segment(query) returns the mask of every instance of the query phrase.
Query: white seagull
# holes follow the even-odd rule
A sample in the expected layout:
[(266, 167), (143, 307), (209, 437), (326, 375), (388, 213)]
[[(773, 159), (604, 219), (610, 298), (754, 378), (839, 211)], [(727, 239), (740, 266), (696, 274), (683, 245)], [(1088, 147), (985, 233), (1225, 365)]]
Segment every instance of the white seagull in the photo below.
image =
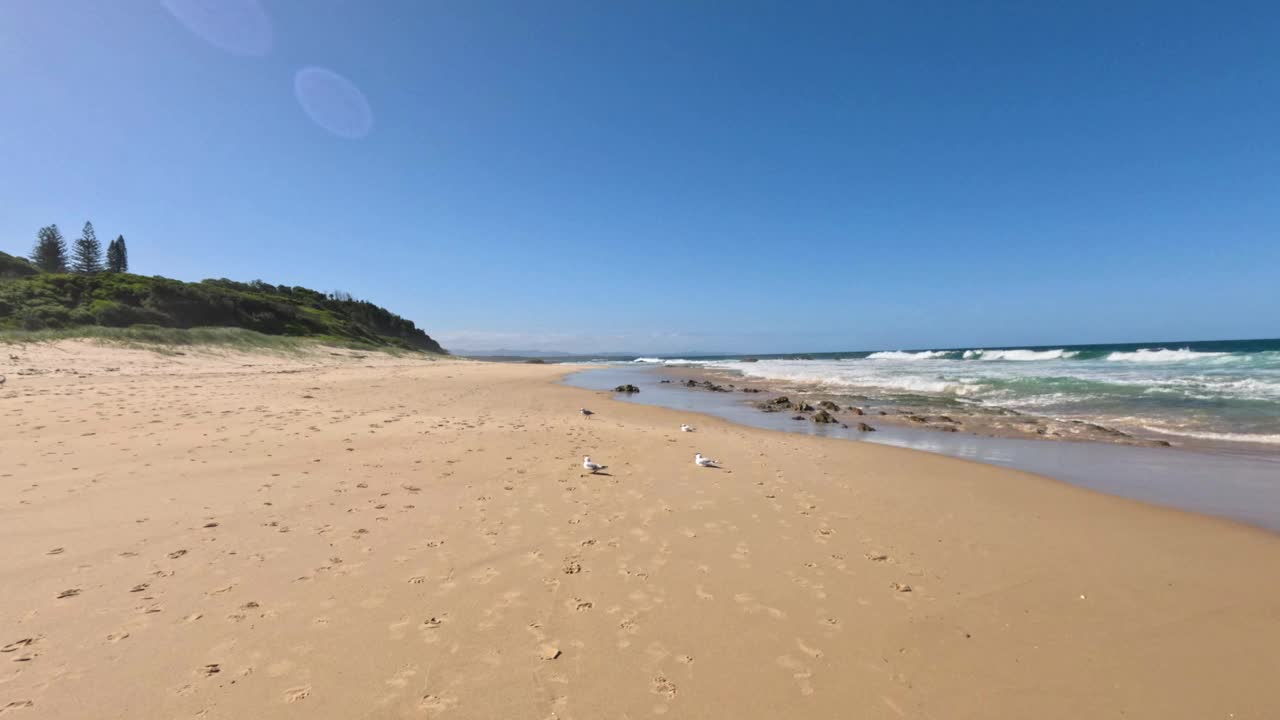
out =
[(681, 432), (694, 432), (695, 428), (687, 424), (681, 424)]
[(697, 453), (695, 456), (695, 464), (701, 467), (718, 467), (719, 463), (717, 461)]
[(594, 414), (594, 412), (585, 408), (581, 408), (580, 413), (584, 416), (588, 417)]
[(594, 474), (607, 468), (607, 466), (592, 462), (590, 456), (584, 456), (582, 468)]

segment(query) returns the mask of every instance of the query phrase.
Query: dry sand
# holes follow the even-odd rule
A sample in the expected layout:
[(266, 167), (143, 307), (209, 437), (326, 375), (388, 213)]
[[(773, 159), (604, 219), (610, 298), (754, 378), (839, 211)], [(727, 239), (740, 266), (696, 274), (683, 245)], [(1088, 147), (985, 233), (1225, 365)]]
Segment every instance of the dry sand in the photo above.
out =
[[(0, 586), (0, 717), (11, 718), (646, 718), (1277, 718), (1280, 707), (1280, 537), (1247, 527), (1111, 498), (1029, 475), (896, 448), (753, 430), (702, 417), (696, 433), (678, 432), (688, 414), (629, 404), (554, 383), (564, 368), (327, 354), (288, 358), (193, 353), (176, 357), (67, 342), (0, 350)], [(579, 467), (584, 453), (610, 466), (606, 475), (585, 475)], [(694, 467), (695, 450), (725, 461), (723, 471)]]

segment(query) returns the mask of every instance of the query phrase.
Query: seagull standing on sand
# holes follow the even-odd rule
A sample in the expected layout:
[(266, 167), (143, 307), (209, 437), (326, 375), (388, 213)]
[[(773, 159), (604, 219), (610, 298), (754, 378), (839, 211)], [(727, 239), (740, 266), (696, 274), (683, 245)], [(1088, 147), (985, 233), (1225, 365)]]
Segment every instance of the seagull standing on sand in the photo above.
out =
[(582, 468), (594, 474), (607, 468), (607, 466), (592, 462), (590, 456), (584, 456)]
[(581, 408), (580, 411), (581, 414), (586, 417), (589, 417), (594, 414), (594, 412), (585, 408)]
[(719, 465), (718, 461), (702, 456), (699, 452), (695, 456), (695, 464), (701, 467), (718, 467)]
[(694, 432), (695, 428), (687, 424), (681, 424), (681, 432)]

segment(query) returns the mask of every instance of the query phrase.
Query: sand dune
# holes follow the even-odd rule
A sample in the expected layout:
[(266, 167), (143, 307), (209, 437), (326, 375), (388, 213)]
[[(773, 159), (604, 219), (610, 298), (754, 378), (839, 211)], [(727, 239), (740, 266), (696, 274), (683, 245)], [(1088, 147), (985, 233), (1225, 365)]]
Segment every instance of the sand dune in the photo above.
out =
[[(710, 718), (1280, 718), (1280, 537), (1258, 530), (1111, 498), (1020, 473), (893, 448), (752, 430), (699, 416), (697, 434), (678, 431), (687, 414), (616, 402), (555, 383), (564, 368), (396, 358), (339, 351), (284, 357), (192, 352), (178, 356), (76, 343), (3, 348), (0, 434), (0, 716), (16, 718)], [(695, 451), (724, 461), (718, 472), (694, 466)], [(610, 468), (595, 476), (580, 468), (584, 454)]]

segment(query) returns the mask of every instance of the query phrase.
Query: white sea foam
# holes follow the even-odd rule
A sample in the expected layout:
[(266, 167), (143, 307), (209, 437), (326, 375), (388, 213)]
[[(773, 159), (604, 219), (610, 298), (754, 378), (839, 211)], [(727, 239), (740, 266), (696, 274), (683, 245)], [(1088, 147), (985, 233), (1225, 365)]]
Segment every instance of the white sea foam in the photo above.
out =
[(1077, 356), (1079, 352), (1060, 349), (1045, 350), (1041, 351), (1023, 349), (1013, 349), (1009, 350), (967, 350), (963, 355), (963, 359), (977, 359), (987, 361), (1037, 361), (1067, 359)]
[(1142, 425), (1145, 430), (1167, 435), (1189, 437), (1199, 439), (1230, 442), (1243, 442), (1267, 444), (1280, 444), (1280, 434), (1230, 433), (1184, 430), (1186, 429), (1173, 429), (1150, 425)]
[(866, 359), (871, 360), (891, 360), (912, 361), (944, 358), (948, 355), (948, 351), (923, 351), (917, 352), (895, 351), (882, 351), (869, 354)]
[(893, 363), (869, 362), (861, 360), (798, 361), (794, 360), (762, 360), (756, 363), (706, 363), (713, 367), (733, 368), (745, 376), (842, 389), (877, 389), (900, 393), (933, 394), (960, 396), (975, 394), (982, 390), (981, 379), (974, 378), (947, 379), (934, 374), (897, 371)]
[(1225, 357), (1230, 353), (1218, 352), (1207, 352), (1193, 351), (1188, 348), (1175, 350), (1163, 348), (1143, 348), (1133, 352), (1127, 352), (1119, 351), (1110, 353), (1105, 359), (1114, 362), (1176, 363)]

